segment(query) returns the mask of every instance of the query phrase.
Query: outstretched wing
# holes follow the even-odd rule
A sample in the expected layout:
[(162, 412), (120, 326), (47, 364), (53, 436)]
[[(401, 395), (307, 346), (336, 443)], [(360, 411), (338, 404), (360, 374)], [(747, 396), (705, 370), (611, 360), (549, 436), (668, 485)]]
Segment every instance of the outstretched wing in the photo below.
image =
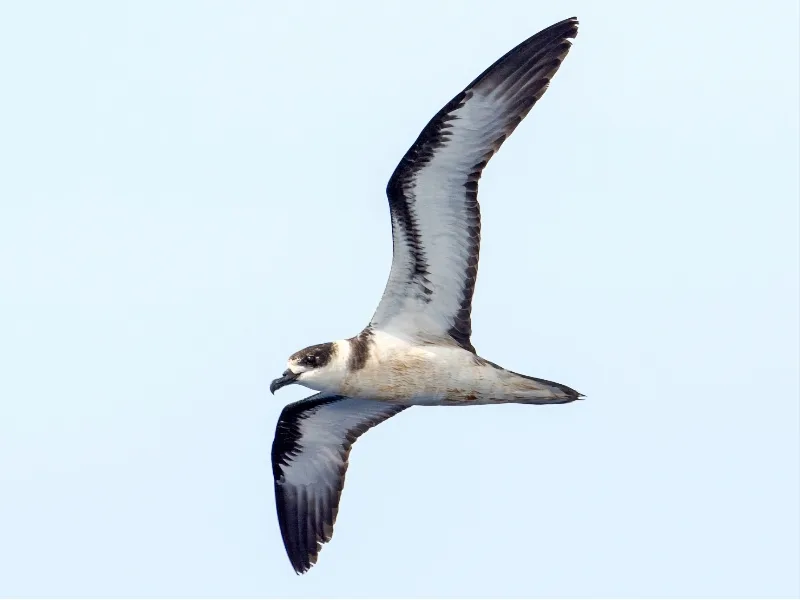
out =
[(578, 20), (571, 18), (551, 26), (526, 40), (497, 61), (440, 110), (424, 129), (398, 165), (387, 186), (393, 232), (393, 260), (387, 285), (370, 327), (411, 337), (449, 338), (471, 352), (471, 306), (478, 266), (480, 234), (480, 213), (477, 198), (478, 181), (487, 162), (544, 93), (571, 46), (570, 38), (577, 36)]
[(367, 430), (405, 409), (404, 405), (357, 399), (321, 393), (286, 406), (280, 415), (272, 449), (272, 458), (277, 512), (281, 533), (289, 560), (297, 573), (305, 573), (316, 561), (321, 545), (331, 539), (345, 478), (351, 445)]

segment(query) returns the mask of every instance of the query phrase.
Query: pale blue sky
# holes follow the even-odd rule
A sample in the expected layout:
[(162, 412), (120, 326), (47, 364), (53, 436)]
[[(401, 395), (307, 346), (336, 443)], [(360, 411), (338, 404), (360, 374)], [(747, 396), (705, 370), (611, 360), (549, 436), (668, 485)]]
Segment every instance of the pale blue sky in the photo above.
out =
[[(798, 4), (794, 2), (520, 2), (510, 2), (3, 2), (0, 12), (0, 596), (795, 596), (800, 594), (798, 343)], [(284, 405), (307, 394), (297, 386), (271, 397), (267, 387), (290, 353), (305, 345), (354, 335), (367, 323), (384, 285), (392, 252), (384, 187), (397, 161), (438, 108), (499, 56), (536, 31), (575, 14), (582, 23), (574, 48), (547, 94), (488, 167), (482, 185), (484, 244), (474, 311), (474, 343), (482, 355), (512, 369), (565, 383), (587, 394), (586, 402), (550, 407), (415, 408), (368, 433), (355, 447), (335, 535), (310, 573), (297, 578), (284, 555), (275, 516), (269, 455), (275, 421)]]

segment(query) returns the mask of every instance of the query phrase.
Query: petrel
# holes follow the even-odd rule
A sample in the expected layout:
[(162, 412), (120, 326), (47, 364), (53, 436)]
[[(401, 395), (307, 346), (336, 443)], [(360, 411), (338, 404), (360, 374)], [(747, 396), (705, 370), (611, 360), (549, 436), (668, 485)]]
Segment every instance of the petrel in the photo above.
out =
[(299, 575), (316, 563), (322, 544), (331, 539), (352, 445), (364, 432), (411, 406), (453, 406), (514, 403), (538, 405), (570, 403), (583, 395), (566, 385), (512, 372), (479, 356), (471, 342), (471, 304), (477, 276), (481, 220), (477, 196), (479, 179), (489, 160), (544, 93), (565, 58), (578, 31), (578, 19), (570, 18), (542, 30), (505, 54), (452, 99), (429, 121), (392, 174), (387, 189), (392, 228), (393, 258), (386, 288), (370, 323), (355, 337), (307, 347), (289, 356), (286, 371), (269, 385), (272, 393), (292, 382), (320, 392), (285, 407), (278, 420), (272, 452), (276, 505), (281, 534), (291, 564)]

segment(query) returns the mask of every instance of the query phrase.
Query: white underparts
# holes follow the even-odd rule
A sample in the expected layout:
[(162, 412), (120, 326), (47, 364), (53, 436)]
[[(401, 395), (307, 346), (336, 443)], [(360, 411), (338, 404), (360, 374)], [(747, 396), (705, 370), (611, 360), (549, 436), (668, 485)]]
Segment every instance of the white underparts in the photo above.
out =
[(562, 386), (522, 376), (495, 366), (454, 344), (417, 344), (376, 330), (370, 340), (368, 357), (362, 368), (350, 369), (351, 348), (348, 340), (336, 342), (337, 352), (327, 366), (303, 374), (298, 383), (315, 390), (356, 398), (417, 405), (455, 405), (511, 403), (559, 403), (577, 399), (577, 394)]

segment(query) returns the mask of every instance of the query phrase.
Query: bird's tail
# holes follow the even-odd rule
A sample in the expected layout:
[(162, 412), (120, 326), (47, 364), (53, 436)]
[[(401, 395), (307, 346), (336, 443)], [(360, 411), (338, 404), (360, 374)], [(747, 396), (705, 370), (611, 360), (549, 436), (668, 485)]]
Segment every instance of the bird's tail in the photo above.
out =
[(503, 392), (497, 401), (502, 402), (528, 404), (563, 404), (582, 399), (584, 395), (572, 388), (563, 384), (518, 373), (498, 367), (502, 373), (499, 378)]

